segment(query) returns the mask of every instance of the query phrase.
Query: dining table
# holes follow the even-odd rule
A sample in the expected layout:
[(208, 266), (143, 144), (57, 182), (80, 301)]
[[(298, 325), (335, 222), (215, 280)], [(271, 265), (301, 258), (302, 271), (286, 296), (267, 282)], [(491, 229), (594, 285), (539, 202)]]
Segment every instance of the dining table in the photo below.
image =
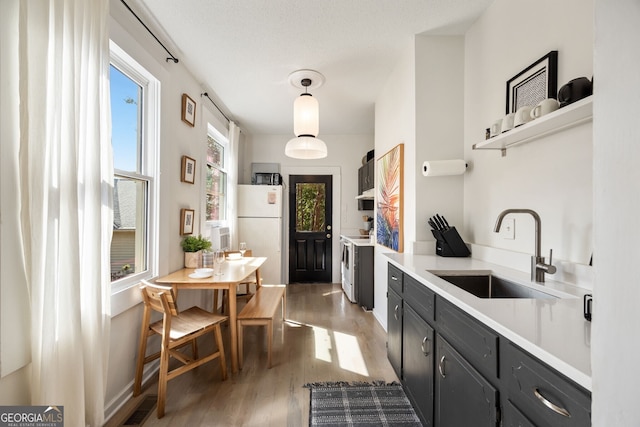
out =
[[(213, 275), (206, 277), (200, 277), (195, 273), (195, 268), (183, 268), (155, 280), (156, 283), (171, 285), (176, 293), (181, 290), (194, 289), (222, 289), (228, 291), (229, 298), (229, 318), (231, 365), (233, 374), (238, 372), (238, 346), (237, 323), (236, 289), (238, 284), (243, 282), (247, 277), (255, 272), (256, 282), (260, 283), (259, 269), (266, 260), (266, 257), (243, 257), (236, 259), (227, 259)], [(214, 311), (218, 308), (214, 307)]]

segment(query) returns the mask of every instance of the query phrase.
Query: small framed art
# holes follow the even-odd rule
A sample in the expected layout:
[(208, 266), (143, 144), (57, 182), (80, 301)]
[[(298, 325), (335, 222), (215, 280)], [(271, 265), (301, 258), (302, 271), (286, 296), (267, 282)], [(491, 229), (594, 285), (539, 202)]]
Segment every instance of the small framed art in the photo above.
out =
[(195, 180), (195, 170), (196, 160), (187, 156), (182, 156), (181, 177), (181, 181), (187, 183), (194, 184)]
[(187, 209), (183, 208), (181, 211), (180, 235), (186, 235), (193, 234), (194, 218), (194, 209)]
[(520, 107), (527, 106), (535, 107), (540, 101), (549, 98), (557, 98), (557, 73), (558, 51), (552, 51), (547, 54), (529, 66), (512, 78), (506, 82), (506, 114), (515, 113)]
[(196, 108), (196, 104), (194, 100), (190, 98), (187, 94), (182, 94), (182, 120), (188, 124), (193, 128), (195, 124)]

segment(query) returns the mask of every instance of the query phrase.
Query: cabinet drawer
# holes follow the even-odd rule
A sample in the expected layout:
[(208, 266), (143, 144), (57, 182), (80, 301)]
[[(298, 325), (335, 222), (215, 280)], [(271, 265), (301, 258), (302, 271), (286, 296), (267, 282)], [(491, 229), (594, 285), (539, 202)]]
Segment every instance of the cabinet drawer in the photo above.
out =
[(516, 408), (511, 401), (507, 399), (507, 401), (504, 406), (503, 423), (503, 427), (537, 427)]
[(403, 292), (403, 273), (400, 269), (389, 263), (388, 266), (388, 286), (402, 296)]
[(425, 320), (432, 323), (435, 317), (435, 304), (434, 306), (435, 294), (430, 289), (409, 275), (404, 275), (404, 298), (409, 305)]
[(438, 298), (436, 306), (436, 322), (441, 335), (446, 338), (454, 348), (484, 375), (489, 379), (498, 377), (498, 336), (495, 332), (442, 298)]
[(509, 343), (504, 350), (503, 374), (507, 387), (508, 397), (522, 412), (529, 419), (536, 425), (551, 425), (559, 427), (591, 426), (591, 397), (590, 393), (548, 366), (513, 344)]

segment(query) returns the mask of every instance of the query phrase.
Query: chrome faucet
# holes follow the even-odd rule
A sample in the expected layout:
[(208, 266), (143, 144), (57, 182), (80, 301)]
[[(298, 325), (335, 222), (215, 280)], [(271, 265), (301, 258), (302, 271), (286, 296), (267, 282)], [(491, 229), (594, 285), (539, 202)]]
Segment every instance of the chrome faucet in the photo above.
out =
[(552, 265), (552, 250), (550, 250), (549, 264), (545, 264), (545, 258), (541, 256), (541, 221), (539, 215), (534, 211), (530, 209), (506, 209), (499, 214), (494, 228), (494, 232), (498, 233), (500, 230), (502, 222), (505, 216), (512, 213), (525, 213), (529, 214), (534, 218), (535, 224), (535, 253), (531, 258), (531, 281), (542, 283), (545, 281), (545, 273), (553, 274), (556, 273), (556, 267)]

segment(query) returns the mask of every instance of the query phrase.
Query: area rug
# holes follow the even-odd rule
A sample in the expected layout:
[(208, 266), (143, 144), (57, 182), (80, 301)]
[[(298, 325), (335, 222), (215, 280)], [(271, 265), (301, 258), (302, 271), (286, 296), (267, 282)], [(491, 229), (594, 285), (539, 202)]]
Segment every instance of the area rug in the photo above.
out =
[(422, 427), (421, 423), (404, 392), (401, 385), (397, 383), (386, 383), (382, 380), (371, 383), (357, 382), (333, 382), (311, 383), (303, 386), (310, 389), (310, 410), (309, 425), (329, 427), (357, 426), (361, 427), (372, 426), (409, 426)]

